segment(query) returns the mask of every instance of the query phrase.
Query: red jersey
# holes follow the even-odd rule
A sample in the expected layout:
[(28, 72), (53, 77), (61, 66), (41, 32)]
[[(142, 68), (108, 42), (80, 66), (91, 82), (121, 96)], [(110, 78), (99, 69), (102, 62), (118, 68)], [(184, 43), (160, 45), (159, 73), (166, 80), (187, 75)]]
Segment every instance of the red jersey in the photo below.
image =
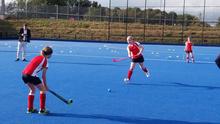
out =
[(186, 41), (185, 44), (185, 51), (190, 52), (192, 52), (192, 43), (190, 41)]
[(141, 56), (141, 53), (139, 56), (138, 54), (140, 51), (139, 47), (140, 43), (136, 42), (135, 43), (131, 43), (128, 45), (128, 49), (129, 49), (131, 53), (131, 57), (134, 59), (139, 58), (137, 57)]
[(27, 75), (36, 76), (38, 75), (36, 74), (44, 68), (47, 68), (48, 67), (47, 58), (45, 58), (45, 57), (41, 55), (39, 56), (34, 57), (31, 61), (25, 68), (22, 73)]

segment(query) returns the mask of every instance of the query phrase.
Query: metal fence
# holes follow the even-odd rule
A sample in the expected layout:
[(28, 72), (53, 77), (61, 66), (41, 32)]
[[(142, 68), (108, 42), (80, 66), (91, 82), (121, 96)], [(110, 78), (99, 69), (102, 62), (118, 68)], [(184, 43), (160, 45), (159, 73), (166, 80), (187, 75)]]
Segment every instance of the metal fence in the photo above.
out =
[[(79, 32), (53, 34), (52, 35), (58, 38), (63, 38), (78, 39), (110, 40), (120, 41), (125, 40), (128, 35), (133, 35), (139, 40), (147, 42), (174, 43), (181, 43), (190, 35), (197, 44), (220, 44), (219, 40), (220, 36), (218, 23), (220, 15), (217, 10), (220, 10), (220, 2), (212, 2), (215, 0), (143, 0), (139, 1), (125, 0), (109, 0), (103, 7), (83, 7), (79, 5), (77, 6), (49, 6), (45, 5), (37, 6), (33, 6), (28, 4), (9, 6), (6, 7), (6, 14), (8, 18), (22, 19), (45, 18), (53, 20), (60, 19), (71, 20), (83, 25), (84, 26), (77, 26), (73, 29)], [(67, 27), (58, 29), (61, 33), (64, 30), (71, 29), (71, 26)], [(46, 27), (44, 27), (30, 27), (36, 31)], [(48, 37), (46, 36), (36, 36), (37, 37)]]

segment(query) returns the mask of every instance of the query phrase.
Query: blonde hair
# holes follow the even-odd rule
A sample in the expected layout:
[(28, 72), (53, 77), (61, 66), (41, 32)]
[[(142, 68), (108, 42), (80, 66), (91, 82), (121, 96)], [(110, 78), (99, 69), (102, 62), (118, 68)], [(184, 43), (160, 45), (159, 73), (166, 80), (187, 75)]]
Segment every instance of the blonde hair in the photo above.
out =
[(43, 55), (51, 55), (53, 53), (53, 49), (51, 47), (47, 46), (48, 47), (44, 47), (42, 50)]
[(132, 36), (128, 36), (127, 39), (127, 41), (133, 40), (133, 37)]

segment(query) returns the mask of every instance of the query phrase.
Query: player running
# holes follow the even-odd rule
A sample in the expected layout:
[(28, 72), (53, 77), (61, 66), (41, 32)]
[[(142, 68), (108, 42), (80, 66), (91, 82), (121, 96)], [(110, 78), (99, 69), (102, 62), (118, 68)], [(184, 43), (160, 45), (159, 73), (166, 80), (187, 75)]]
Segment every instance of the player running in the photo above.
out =
[(192, 42), (190, 41), (190, 37), (188, 37), (186, 42), (185, 43), (185, 47), (184, 51), (186, 52), (186, 62), (189, 63), (190, 57), (191, 59), (194, 64), (194, 57), (192, 47)]
[[(25, 68), (22, 73), (22, 78), (24, 82), (28, 87), (29, 89), (28, 102), (27, 109), (27, 113), (37, 113), (37, 111), (34, 107), (33, 102), (34, 104), (34, 97), (36, 89), (36, 86), (40, 91), (40, 107), (39, 114), (48, 114), (49, 112), (45, 107), (46, 96), (46, 92), (48, 89), (46, 79), (46, 74), (48, 67), (48, 60), (52, 55), (53, 51), (51, 47), (46, 47), (41, 50), (41, 55), (34, 57), (30, 62)], [(42, 69), (42, 82), (40, 79), (37, 75), (37, 73), (41, 71)]]
[(137, 63), (138, 63), (140, 67), (144, 72), (147, 77), (149, 77), (149, 73), (148, 69), (144, 66), (144, 58), (142, 54), (142, 53), (144, 49), (144, 48), (139, 42), (135, 41), (133, 37), (132, 36), (128, 36), (127, 39), (128, 46), (127, 47), (128, 57), (131, 58), (131, 62), (130, 67), (128, 71), (127, 78), (124, 79), (125, 83), (126, 82), (130, 81), (133, 71)]

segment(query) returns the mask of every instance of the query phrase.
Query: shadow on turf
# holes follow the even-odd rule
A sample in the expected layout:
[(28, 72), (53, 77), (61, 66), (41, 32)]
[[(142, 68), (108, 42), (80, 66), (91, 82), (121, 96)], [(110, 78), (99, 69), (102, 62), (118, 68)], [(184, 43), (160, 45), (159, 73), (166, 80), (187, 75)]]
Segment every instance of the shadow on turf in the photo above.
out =
[(210, 90), (220, 90), (220, 87), (211, 86), (207, 86), (193, 85), (181, 83), (175, 82), (171, 82), (173, 83), (165, 84), (159, 83), (161, 84), (157, 83), (153, 83), (149, 84), (150, 83), (130, 83), (127, 85), (142, 85), (151, 86), (166, 87), (181, 87), (196, 88), (200, 88)]
[(184, 121), (168, 120), (152, 119), (147, 118), (133, 117), (116, 116), (111, 115), (95, 114), (90, 115), (80, 114), (76, 114), (60, 113), (51, 113), (47, 116), (59, 117), (63, 117), (76, 118), (93, 119), (103, 119), (116, 122), (128, 123), (135, 124), (218, 124), (216, 123), (200, 122), (188, 122)]
[(117, 64), (113, 64), (99, 63), (93, 63), (79, 62), (62, 62), (54, 61), (50, 61), (50, 63), (61, 64), (68, 64), (81, 65), (97, 65), (110, 66), (126, 66), (128, 65), (123, 65), (119, 64), (121, 65)]

